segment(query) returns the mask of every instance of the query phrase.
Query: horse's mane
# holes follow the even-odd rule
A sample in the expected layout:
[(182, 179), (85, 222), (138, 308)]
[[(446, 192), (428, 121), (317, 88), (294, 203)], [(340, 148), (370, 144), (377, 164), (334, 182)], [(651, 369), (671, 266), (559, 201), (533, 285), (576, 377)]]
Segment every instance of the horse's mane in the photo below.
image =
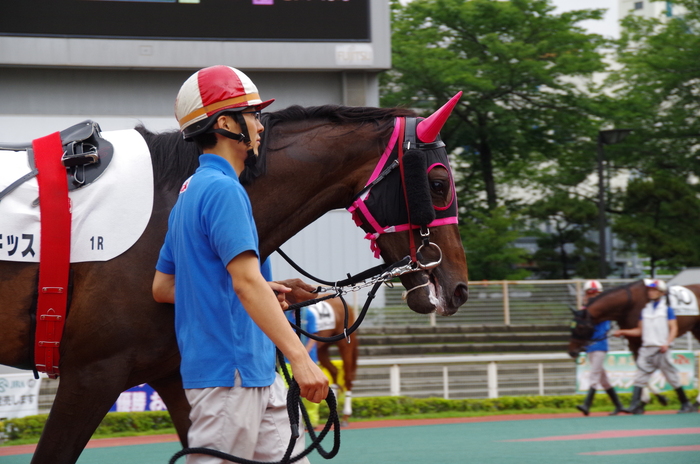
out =
[(186, 179), (193, 174), (199, 163), (198, 159), (200, 152), (196, 144), (185, 141), (178, 130), (167, 131), (160, 133), (153, 133), (142, 125), (138, 125), (134, 129), (143, 136), (149, 148), (151, 154), (154, 176), (154, 181), (156, 188), (162, 188), (168, 190), (179, 188)]
[[(143, 136), (151, 152), (155, 186), (168, 190), (180, 187), (185, 180), (194, 173), (198, 165), (198, 157), (201, 153), (196, 144), (184, 141), (179, 131), (175, 130), (158, 133), (151, 132), (142, 125), (138, 125), (135, 129)], [(416, 113), (410, 109), (400, 108), (351, 107), (335, 105), (304, 107), (296, 105), (284, 109), (263, 114), (263, 123), (269, 135), (273, 127), (280, 123), (308, 120), (323, 121), (332, 124), (359, 124), (372, 123), (377, 125), (377, 133), (381, 132), (392, 124), (395, 117), (415, 117)], [(241, 183), (247, 185), (265, 173), (269, 138), (264, 136), (255, 168), (246, 167), (240, 177)]]
[(309, 107), (303, 107), (296, 105), (274, 112), (266, 113), (269, 119), (269, 122), (273, 124), (281, 121), (293, 121), (313, 119), (324, 119), (331, 123), (338, 124), (358, 123), (373, 122), (378, 123), (382, 121), (392, 122), (392, 118), (399, 117), (415, 117), (416, 113), (410, 109), (400, 108), (351, 107), (336, 105), (329, 105)]
[[(389, 108), (361, 107), (352, 107), (336, 105), (328, 105), (308, 107), (294, 105), (285, 109), (263, 114), (262, 122), (267, 133), (271, 134), (274, 127), (281, 123), (291, 123), (299, 121), (313, 121), (317, 123), (314, 127), (325, 124), (344, 125), (344, 124), (361, 126), (367, 123), (376, 124), (377, 137), (384, 137), (386, 129), (392, 125), (395, 117), (415, 117), (417, 113), (408, 109), (395, 107)], [(266, 173), (267, 160), (271, 138), (263, 136), (256, 165), (252, 167), (246, 167), (239, 179), (243, 185), (249, 185), (258, 177)]]

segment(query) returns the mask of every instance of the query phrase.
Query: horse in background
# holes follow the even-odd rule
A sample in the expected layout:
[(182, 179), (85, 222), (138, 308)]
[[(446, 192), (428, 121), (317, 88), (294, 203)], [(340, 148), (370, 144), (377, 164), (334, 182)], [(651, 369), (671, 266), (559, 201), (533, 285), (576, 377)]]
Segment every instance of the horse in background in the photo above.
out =
[[(568, 353), (573, 359), (577, 359), (579, 355), (592, 339), (595, 325), (606, 320), (617, 322), (620, 329), (630, 329), (638, 326), (642, 310), (649, 301), (644, 280), (639, 280), (631, 283), (609, 289), (590, 300), (583, 310), (573, 311), (574, 315), (568, 349)], [(700, 342), (700, 315), (689, 316), (677, 315), (678, 327), (677, 339), (689, 332)], [(625, 336), (635, 361), (641, 344), (641, 337), (635, 337)], [(680, 287), (695, 295), (696, 300), (700, 302), (700, 284), (683, 286), (669, 286), (669, 293), (673, 287)]]
[[(334, 390), (343, 389), (344, 399), (342, 423), (347, 423), (352, 413), (352, 393), (353, 383), (356, 377), (359, 346), (359, 339), (356, 331), (344, 338), (333, 343), (317, 342), (318, 362), (330, 373)], [(316, 335), (326, 338), (345, 333), (345, 306), (341, 298), (332, 298), (307, 307), (315, 313), (319, 329)], [(339, 382), (339, 372), (337, 367), (332, 361), (330, 355), (331, 346), (336, 346), (343, 364), (343, 383)], [(355, 312), (353, 306), (347, 306), (348, 316), (348, 328), (356, 321)]]

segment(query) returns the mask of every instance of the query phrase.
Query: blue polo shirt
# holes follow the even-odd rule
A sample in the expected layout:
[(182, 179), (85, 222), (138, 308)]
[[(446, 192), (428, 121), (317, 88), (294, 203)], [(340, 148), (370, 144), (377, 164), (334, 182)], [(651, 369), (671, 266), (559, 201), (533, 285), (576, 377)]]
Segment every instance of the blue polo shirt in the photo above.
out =
[(595, 325), (594, 330), (592, 337), (593, 340), (599, 340), (594, 342), (587, 346), (586, 350), (587, 352), (600, 351), (608, 351), (608, 341), (607, 334), (610, 329), (611, 325), (610, 321), (603, 321)]
[[(248, 315), (235, 292), (226, 265), (240, 253), (251, 250), (258, 254), (258, 237), (249, 199), (232, 167), (225, 159), (213, 154), (202, 154), (196, 173), (183, 184), (177, 201), (170, 215), (167, 234), (156, 268), (161, 272), (175, 275), (175, 327), (178, 344), (182, 358), (181, 367), (184, 388), (230, 387), (234, 385), (235, 372), (239, 370), (243, 387), (262, 387), (271, 385), (275, 377), (275, 356), (274, 345)], [(268, 265), (262, 267), (264, 277), (270, 281)]]

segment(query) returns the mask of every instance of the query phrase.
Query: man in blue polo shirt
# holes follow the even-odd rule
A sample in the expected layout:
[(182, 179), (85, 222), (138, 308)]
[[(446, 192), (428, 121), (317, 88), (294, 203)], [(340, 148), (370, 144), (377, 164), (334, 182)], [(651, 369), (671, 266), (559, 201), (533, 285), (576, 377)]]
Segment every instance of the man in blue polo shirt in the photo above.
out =
[[(585, 415), (588, 417), (597, 389), (605, 390), (612, 402), (615, 408), (609, 415), (616, 415), (624, 411), (623, 407), (614, 388), (609, 381), (607, 374), (603, 366), (608, 350), (608, 332), (611, 326), (611, 322), (606, 320), (595, 325), (592, 337), (593, 343), (587, 346), (586, 350), (586, 354), (590, 367), (589, 375), (590, 387), (583, 404), (575, 406)], [(584, 309), (588, 305), (589, 301), (602, 293), (603, 289), (602, 284), (597, 280), (589, 280), (584, 283), (584, 298), (583, 305)]]
[[(286, 409), (286, 389), (275, 369), (275, 344), (290, 361), (302, 397), (314, 402), (324, 400), (328, 391), (328, 381), (288, 323), (273, 290), (284, 293), (292, 289), (269, 281), (269, 268), (259, 262), (257, 231), (249, 199), (238, 178), (249, 156), (256, 156), (263, 127), (259, 120), (260, 111), (274, 100), (262, 101), (253, 82), (242, 71), (226, 66), (214, 66), (198, 71), (183, 84), (176, 101), (176, 115), (185, 139), (194, 141), (202, 151), (199, 168), (183, 185), (169, 219), (168, 230), (156, 268), (153, 286), (154, 298), (159, 302), (175, 302), (175, 330), (182, 358), (181, 373), (186, 395), (191, 406), (191, 425), (188, 436), (189, 446), (214, 449), (249, 460), (278, 461), (283, 457), (292, 434)], [(210, 456), (192, 454), (187, 457), (187, 464), (210, 464), (225, 462)], [(295, 455), (304, 448), (304, 437), (303, 433), (296, 442)]]
[(671, 346), (676, 337), (678, 330), (677, 320), (672, 308), (668, 306), (666, 298), (662, 298), (667, 292), (666, 283), (661, 280), (646, 280), (647, 294), (649, 301), (642, 310), (638, 327), (631, 329), (623, 329), (615, 331), (614, 336), (641, 336), (642, 343), (637, 356), (637, 371), (633, 382), (634, 386), (632, 400), (627, 412), (635, 414), (642, 414), (644, 409), (641, 399), (642, 389), (647, 383), (655, 370), (659, 369), (677, 393), (681, 406), (679, 413), (698, 412), (696, 408), (689, 402), (682, 387), (678, 371), (673, 364), (671, 353)]

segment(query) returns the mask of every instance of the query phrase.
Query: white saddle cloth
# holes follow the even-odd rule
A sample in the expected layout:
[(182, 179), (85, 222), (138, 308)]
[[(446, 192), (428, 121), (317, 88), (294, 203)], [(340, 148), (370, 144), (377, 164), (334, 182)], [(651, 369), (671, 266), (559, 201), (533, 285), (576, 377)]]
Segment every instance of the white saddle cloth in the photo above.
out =
[(696, 295), (690, 290), (682, 286), (671, 286), (669, 289), (669, 293), (670, 305), (676, 316), (696, 316), (700, 314)]
[[(150, 154), (144, 139), (134, 130), (102, 132), (102, 137), (114, 145), (114, 156), (101, 176), (91, 184), (69, 192), (72, 208), (71, 251), (71, 262), (106, 261), (116, 257), (128, 250), (139, 238), (145, 229), (151, 216), (153, 201), (153, 175)], [(41, 207), (33, 207), (32, 203), (39, 197), (36, 177), (23, 184), (0, 200), (0, 261), (39, 262), (40, 254), (40, 219)], [(26, 152), (0, 151), (0, 191), (30, 171)]]
[(336, 323), (335, 312), (329, 303), (324, 301), (308, 306), (308, 309), (314, 313), (316, 317), (318, 331), (329, 330), (334, 330)]

